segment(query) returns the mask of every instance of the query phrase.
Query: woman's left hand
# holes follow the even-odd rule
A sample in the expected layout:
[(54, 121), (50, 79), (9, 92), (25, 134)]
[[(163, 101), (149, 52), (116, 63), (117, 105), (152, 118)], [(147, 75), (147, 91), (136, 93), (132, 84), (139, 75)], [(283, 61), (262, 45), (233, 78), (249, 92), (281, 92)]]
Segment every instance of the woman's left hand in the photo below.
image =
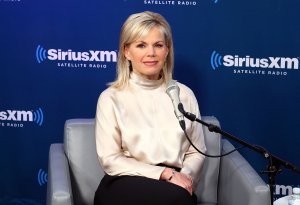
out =
[(165, 180), (171, 183), (175, 184), (184, 188), (185, 189), (192, 195), (193, 191), (192, 184), (193, 186), (193, 181), (191, 176), (190, 178), (190, 176), (180, 172), (176, 172), (176, 171), (170, 168), (165, 168), (161, 175), (160, 179), (163, 180)]
[(184, 188), (185, 189), (192, 195), (193, 193), (193, 181), (191, 177), (183, 173), (179, 172), (175, 172), (175, 173), (171, 180), (168, 181), (171, 183), (173, 183)]

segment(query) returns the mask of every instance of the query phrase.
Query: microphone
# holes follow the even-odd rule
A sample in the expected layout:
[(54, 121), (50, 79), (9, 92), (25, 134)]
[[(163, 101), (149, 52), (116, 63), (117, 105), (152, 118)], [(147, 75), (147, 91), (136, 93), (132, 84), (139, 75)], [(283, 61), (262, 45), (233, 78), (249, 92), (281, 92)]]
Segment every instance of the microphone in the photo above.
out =
[(175, 80), (170, 80), (167, 85), (167, 87), (166, 92), (171, 99), (174, 108), (174, 112), (176, 116), (179, 121), (179, 123), (182, 129), (184, 130), (186, 129), (185, 124), (183, 112), (182, 114), (178, 109), (178, 105), (181, 104), (179, 96), (180, 91), (179, 87), (176, 82)]
[(183, 104), (181, 103), (178, 104), (178, 109), (184, 116), (185, 117), (192, 121), (196, 121), (197, 118), (195, 114), (188, 112), (185, 111), (183, 107)]

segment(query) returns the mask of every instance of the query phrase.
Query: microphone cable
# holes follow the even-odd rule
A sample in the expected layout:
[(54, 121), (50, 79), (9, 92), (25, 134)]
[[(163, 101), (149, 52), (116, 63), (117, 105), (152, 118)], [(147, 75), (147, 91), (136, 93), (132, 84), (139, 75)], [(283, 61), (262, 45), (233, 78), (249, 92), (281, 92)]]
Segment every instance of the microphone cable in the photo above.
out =
[[(185, 126), (181, 126), (181, 127), (184, 132), (185, 136), (194, 149), (199, 153), (207, 157), (214, 158), (218, 158), (223, 157), (228, 155), (245, 147), (246, 146), (241, 146), (234, 149), (226, 153), (219, 155), (211, 155), (204, 153), (197, 148), (190, 139), (186, 131), (186, 130)], [(179, 103), (178, 106), (179, 111), (186, 117), (193, 122), (195, 121), (196, 117), (194, 114), (186, 112), (183, 107), (182, 103)], [(217, 127), (217, 126), (209, 124), (208, 128), (210, 132), (211, 130), (212, 129)]]
[(219, 155), (210, 155), (203, 152), (196, 147), (190, 139), (186, 131), (186, 129), (183, 129), (185, 136), (194, 149), (199, 153), (207, 157), (214, 158), (218, 158), (226, 156), (234, 152), (239, 150), (240, 149), (244, 148), (246, 146), (241, 146), (230, 151), (226, 153)]

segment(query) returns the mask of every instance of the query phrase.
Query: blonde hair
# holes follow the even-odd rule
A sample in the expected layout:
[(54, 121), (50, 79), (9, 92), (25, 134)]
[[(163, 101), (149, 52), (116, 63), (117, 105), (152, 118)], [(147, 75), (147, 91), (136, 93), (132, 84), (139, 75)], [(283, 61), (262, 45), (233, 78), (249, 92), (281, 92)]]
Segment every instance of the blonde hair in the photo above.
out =
[(126, 58), (124, 52), (125, 48), (135, 41), (139, 38), (145, 35), (154, 27), (159, 28), (165, 38), (165, 42), (168, 48), (168, 53), (161, 75), (165, 83), (172, 79), (174, 62), (174, 53), (172, 35), (171, 29), (168, 23), (162, 15), (148, 11), (143, 12), (130, 15), (124, 23), (121, 29), (119, 46), (119, 50), (117, 66), (117, 76), (115, 81), (109, 85), (116, 88), (122, 88), (128, 85), (130, 74), (132, 70), (131, 64)]

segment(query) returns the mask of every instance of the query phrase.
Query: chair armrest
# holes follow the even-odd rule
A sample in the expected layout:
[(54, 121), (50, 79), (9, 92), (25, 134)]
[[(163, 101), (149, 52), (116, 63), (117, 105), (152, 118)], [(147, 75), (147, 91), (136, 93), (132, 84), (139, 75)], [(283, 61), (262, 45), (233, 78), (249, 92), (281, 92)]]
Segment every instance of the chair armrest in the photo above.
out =
[[(258, 174), (246, 160), (238, 151), (236, 151), (222, 158), (221, 159), (220, 176), (219, 180), (218, 197), (218, 205), (267, 205), (271, 204), (270, 195), (270, 191), (268, 186), (262, 179)], [(222, 153), (226, 153), (234, 149), (234, 147), (228, 140), (224, 139), (222, 141)]]
[(47, 193), (47, 205), (73, 205), (73, 198), (69, 170), (68, 161), (64, 152), (63, 144), (51, 144), (49, 152), (48, 176)]

